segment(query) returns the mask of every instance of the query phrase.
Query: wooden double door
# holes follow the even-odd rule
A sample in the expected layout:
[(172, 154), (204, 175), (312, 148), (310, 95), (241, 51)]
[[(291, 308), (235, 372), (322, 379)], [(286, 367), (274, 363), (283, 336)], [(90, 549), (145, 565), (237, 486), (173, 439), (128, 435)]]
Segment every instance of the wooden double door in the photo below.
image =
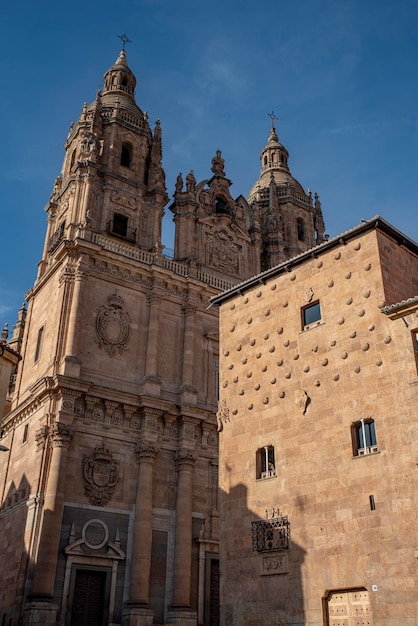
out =
[(69, 613), (66, 623), (70, 626), (104, 626), (107, 624), (108, 606), (108, 572), (105, 570), (97, 570), (77, 568), (75, 571), (74, 581), (69, 608)]
[(373, 624), (369, 599), (368, 591), (363, 589), (358, 590), (336, 591), (330, 593), (327, 598), (327, 619), (328, 626), (372, 626)]

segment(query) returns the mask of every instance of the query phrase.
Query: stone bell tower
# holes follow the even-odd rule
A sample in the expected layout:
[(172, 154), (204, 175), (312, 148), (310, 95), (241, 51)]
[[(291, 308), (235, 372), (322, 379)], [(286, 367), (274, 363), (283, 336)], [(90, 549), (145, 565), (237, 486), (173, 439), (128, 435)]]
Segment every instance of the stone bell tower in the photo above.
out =
[(274, 124), (276, 117), (272, 114), (272, 124), (268, 140), (260, 155), (261, 165), (261, 174), (249, 193), (248, 200), (255, 218), (259, 220), (261, 244), (261, 271), (266, 270), (321, 243), (325, 240), (324, 233), (324, 224), (320, 202), (317, 193), (313, 198), (309, 188), (307, 195), (297, 180), (291, 175), (288, 163), (289, 155), (288, 151), (279, 141)]
[(54, 252), (62, 240), (70, 240), (79, 235), (92, 241), (94, 234), (111, 234), (144, 250), (151, 250), (160, 243), (163, 209), (167, 201), (164, 173), (161, 162), (162, 155), (160, 122), (158, 120), (153, 133), (148, 122), (148, 115), (140, 109), (135, 100), (136, 79), (128, 65), (123, 49), (115, 63), (105, 74), (103, 91), (97, 93), (96, 101), (89, 106), (85, 104), (77, 124), (72, 124), (65, 145), (65, 155), (61, 176), (56, 179), (50, 201), (46, 208), (48, 215), (48, 229), (43, 257), (40, 267), (41, 277), (52, 262)]
[[(187, 212), (200, 209), (196, 186), (188, 179), (189, 192), (178, 192), (176, 215), (181, 232), (175, 261), (162, 255), (161, 230), (166, 194), (160, 122), (152, 128), (135, 99), (136, 82), (123, 49), (104, 77), (104, 86), (92, 104), (83, 106), (79, 120), (69, 128), (63, 166), (46, 207), (47, 229), (37, 280), (26, 297), (28, 306), (18, 348), (22, 359), (16, 375), (10, 413), (2, 421), (2, 445), (9, 449), (0, 455), (1, 498), (0, 549), (4, 555), (21, 553), (21, 560), (0, 572), (0, 622), (32, 624), (119, 624), (137, 626), (171, 623), (187, 626), (216, 624), (218, 605), (217, 403), (218, 391), (218, 313), (207, 305), (213, 295), (239, 281), (240, 273), (250, 275), (240, 248), (248, 241), (248, 234), (235, 229), (235, 218), (220, 210), (218, 217), (223, 236), (233, 236), (235, 265), (232, 273), (207, 250), (194, 256), (206, 240), (189, 248)], [(215, 196), (235, 211), (235, 205), (224, 189)]]

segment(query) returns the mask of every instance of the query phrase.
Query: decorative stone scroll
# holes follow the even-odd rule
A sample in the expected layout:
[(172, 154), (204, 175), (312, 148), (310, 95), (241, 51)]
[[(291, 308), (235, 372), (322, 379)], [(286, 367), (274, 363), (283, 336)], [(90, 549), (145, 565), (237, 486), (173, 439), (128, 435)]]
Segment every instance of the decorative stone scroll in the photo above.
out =
[(99, 346), (104, 349), (109, 356), (113, 356), (117, 350), (121, 354), (128, 343), (130, 330), (129, 325), (129, 317), (128, 313), (123, 311), (124, 300), (116, 293), (108, 295), (108, 306), (103, 306), (99, 309), (96, 320), (96, 329)]
[(82, 471), (85, 493), (91, 504), (98, 506), (104, 506), (111, 498), (119, 478), (117, 464), (113, 459), (111, 451), (103, 445), (96, 447), (92, 456), (83, 455)]
[(218, 401), (218, 410), (216, 414), (217, 424), (217, 431), (221, 433), (224, 427), (224, 422), (230, 422), (229, 412), (229, 408), (228, 408), (225, 400)]

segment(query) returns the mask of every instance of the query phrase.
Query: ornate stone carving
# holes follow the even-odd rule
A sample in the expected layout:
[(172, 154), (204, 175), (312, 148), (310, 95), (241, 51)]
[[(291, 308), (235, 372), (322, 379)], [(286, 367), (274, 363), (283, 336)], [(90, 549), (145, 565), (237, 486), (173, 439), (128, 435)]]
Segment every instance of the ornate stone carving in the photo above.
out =
[(95, 134), (89, 131), (85, 131), (83, 134), (83, 137), (80, 143), (80, 156), (89, 156), (91, 158), (100, 154), (101, 152), (101, 143)]
[(262, 558), (262, 575), (285, 574), (289, 572), (288, 555), (287, 553), (279, 553), (279, 554), (264, 556)]
[(136, 459), (138, 463), (142, 461), (153, 461), (158, 453), (158, 447), (150, 442), (146, 441), (142, 441), (137, 444), (135, 449)]
[(196, 185), (196, 181), (193, 170), (192, 169), (188, 175), (187, 173), (186, 180), (186, 190), (189, 192), (194, 192), (195, 190)]
[(43, 448), (47, 439), (48, 433), (48, 428), (46, 425), (42, 425), (35, 433), (35, 439), (37, 446), (37, 450), (39, 450)]
[(120, 205), (129, 207), (135, 209), (136, 207), (136, 203), (135, 199), (131, 197), (117, 191), (113, 191), (111, 194), (110, 199), (112, 203), (117, 203)]
[(221, 151), (217, 150), (215, 157), (212, 158), (212, 165), (211, 170), (215, 175), (224, 176), (225, 176), (224, 166), (225, 162), (221, 155)]
[(103, 306), (99, 309), (96, 320), (96, 329), (99, 346), (104, 349), (109, 356), (113, 356), (117, 350), (122, 353), (129, 339), (129, 314), (123, 311), (124, 300), (116, 293), (108, 295), (108, 306)]
[(217, 423), (217, 430), (218, 432), (222, 432), (224, 426), (224, 422), (228, 422), (230, 421), (229, 412), (229, 408), (228, 408), (225, 400), (222, 400), (218, 402), (218, 410), (216, 415)]
[(51, 442), (54, 447), (63, 447), (68, 446), (71, 441), (73, 437), (74, 429), (72, 426), (64, 424), (60, 422), (55, 422), (52, 427), (50, 432), (50, 436)]
[(209, 248), (209, 264), (215, 268), (232, 270), (235, 272), (239, 272), (239, 263), (238, 256), (239, 246), (234, 241), (232, 237), (227, 234), (224, 230), (218, 230), (217, 232), (209, 233), (211, 232), (206, 233), (206, 238)]
[(113, 459), (111, 452), (104, 444), (96, 447), (92, 456), (83, 455), (82, 471), (85, 493), (91, 504), (98, 506), (104, 506), (111, 498), (119, 478), (117, 464)]
[(190, 450), (183, 448), (176, 452), (175, 458), (178, 469), (180, 466), (184, 467), (188, 467), (192, 468), (196, 460), (196, 456), (192, 454)]

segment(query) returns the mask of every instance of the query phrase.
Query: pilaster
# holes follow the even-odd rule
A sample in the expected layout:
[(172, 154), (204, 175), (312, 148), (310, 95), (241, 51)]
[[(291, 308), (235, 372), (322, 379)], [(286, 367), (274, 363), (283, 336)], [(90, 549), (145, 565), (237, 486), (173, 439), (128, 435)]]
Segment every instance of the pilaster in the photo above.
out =
[[(55, 623), (58, 607), (52, 602), (58, 553), (63, 507), (68, 449), (73, 436), (73, 427), (56, 421), (52, 426), (49, 435), (49, 443), (51, 454), (47, 483), (44, 498), (42, 527), (35, 565), (31, 601), (24, 607), (24, 626), (47, 626)], [(40, 436), (42, 441), (42, 432)]]
[(192, 485), (193, 470), (196, 458), (188, 448), (180, 448), (176, 454), (176, 462), (178, 474), (175, 539), (173, 601), (169, 611), (169, 618), (173, 623), (183, 626), (195, 626), (197, 619), (197, 615), (191, 608), (191, 574), (192, 552), (192, 496), (193, 492)]

